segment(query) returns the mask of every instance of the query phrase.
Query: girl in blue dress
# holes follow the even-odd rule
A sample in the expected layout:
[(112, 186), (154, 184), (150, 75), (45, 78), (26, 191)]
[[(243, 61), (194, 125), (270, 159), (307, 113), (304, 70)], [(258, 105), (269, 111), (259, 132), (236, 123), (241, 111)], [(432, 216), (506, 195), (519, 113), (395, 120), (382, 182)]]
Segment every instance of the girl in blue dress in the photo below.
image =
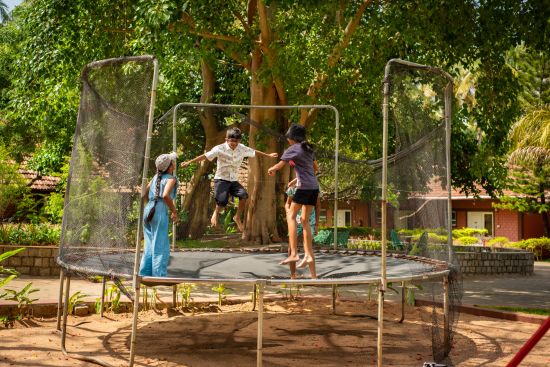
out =
[[(170, 252), (170, 245), (168, 233), (169, 218), (168, 217), (168, 211), (170, 211), (170, 217), (173, 221), (177, 221), (177, 216), (175, 204), (177, 185), (177, 179), (173, 175), (175, 167), (176, 153), (158, 155), (155, 163), (157, 170), (156, 174), (147, 186), (147, 196), (148, 202), (145, 207), (143, 228), (145, 243), (145, 247), (140, 266), (140, 276), (167, 277), (167, 269)], [(151, 218), (148, 218), (150, 213), (154, 207), (154, 213)]]

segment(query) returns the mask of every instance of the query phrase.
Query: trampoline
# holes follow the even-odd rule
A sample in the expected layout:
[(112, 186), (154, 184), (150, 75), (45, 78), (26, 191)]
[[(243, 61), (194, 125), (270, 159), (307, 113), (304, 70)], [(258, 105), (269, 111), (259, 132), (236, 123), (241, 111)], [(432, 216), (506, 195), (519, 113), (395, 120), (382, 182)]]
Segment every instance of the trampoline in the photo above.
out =
[[(198, 249), (186, 251), (172, 251), (170, 258), (167, 277), (140, 277), (141, 283), (152, 285), (159, 284), (168, 285), (186, 282), (231, 283), (249, 283), (262, 282), (268, 285), (275, 285), (292, 283), (313, 285), (324, 284), (360, 284), (377, 283), (381, 276), (380, 251), (346, 250), (324, 250), (316, 251), (316, 265), (318, 273), (318, 279), (289, 279), (287, 267), (278, 264), (284, 254), (278, 249), (226, 249)], [(449, 270), (446, 262), (427, 258), (392, 253), (387, 256), (388, 276), (389, 281), (398, 281), (433, 278), (443, 275)], [(126, 258), (129, 265), (134, 257), (134, 252), (127, 252), (81, 257), (72, 255), (71, 264), (64, 264), (67, 269), (80, 273), (90, 272), (102, 268), (113, 269), (102, 274), (104, 277), (132, 279), (133, 275), (133, 268), (127, 267), (126, 269), (118, 267), (121, 256)]]
[[(132, 279), (133, 291), (124, 293), (133, 301), (133, 319), (130, 346), (129, 367), (134, 365), (140, 296), (140, 285), (176, 285), (180, 283), (237, 283), (254, 285), (258, 303), (257, 342), (257, 366), (262, 366), (264, 297), (265, 287), (284, 284), (301, 285), (350, 285), (373, 284), (379, 289), (378, 332), (378, 364), (382, 365), (382, 331), (384, 294), (389, 283), (432, 280), (442, 284), (444, 342), (450, 346), (448, 333), (450, 321), (449, 282), (456, 274), (456, 268), (452, 264), (452, 248), (445, 246), (441, 247), (444, 256), (428, 256), (430, 248), (425, 245), (421, 250), (422, 256), (386, 253), (387, 211), (387, 118), (384, 122), (384, 150), (381, 205), (382, 251), (376, 251), (337, 249), (337, 218), (334, 219), (334, 249), (316, 250), (317, 279), (289, 279), (286, 268), (277, 264), (286, 256), (286, 248), (266, 248), (231, 250), (172, 250), (166, 278), (144, 277), (138, 274), (142, 244), (142, 218), (144, 205), (138, 187), (144, 192), (147, 185), (152, 143), (156, 139), (170, 139), (176, 147), (175, 127), (169, 134), (161, 129), (153, 130), (153, 115), (158, 77), (158, 64), (154, 57), (144, 56), (105, 60), (88, 64), (82, 72), (83, 89), (73, 148), (65, 201), (60, 252), (57, 260), (61, 268), (57, 329), (62, 332), (61, 348), (64, 353), (72, 357), (103, 365), (108, 365), (92, 357), (68, 353), (65, 344), (71, 276), (78, 274), (103, 276), (115, 280), (120, 287), (121, 279)], [(201, 109), (215, 108), (274, 109), (290, 110), (321, 109), (334, 113), (335, 132), (334, 177), (334, 211), (338, 209), (338, 111), (332, 105), (282, 106), (218, 105), (198, 103), (181, 103), (174, 107), (174, 127), (178, 109), (183, 106)], [(446, 212), (450, 205), (445, 201), (442, 212), (420, 218), (450, 231), (450, 213)], [(446, 129), (435, 129), (450, 135), (450, 92), (453, 86), (445, 90)], [(450, 170), (441, 169), (448, 177), (444, 183), (450, 194)], [(438, 141), (437, 148), (448, 154), (449, 146)], [(412, 187), (408, 188), (413, 203), (419, 201)], [(413, 150), (403, 149), (409, 159), (414, 159)], [(408, 63), (411, 68), (424, 69), (428, 67)], [(427, 169), (424, 173), (428, 178), (437, 175)], [(427, 205), (420, 202), (418, 206), (419, 213)], [(333, 287), (333, 311), (335, 307), (335, 288)], [(444, 159), (438, 169), (446, 168)], [(422, 153), (430, 155), (429, 148)], [(447, 245), (453, 245), (449, 236)], [(394, 65), (403, 62), (392, 60)], [(419, 151), (418, 144), (413, 149)]]

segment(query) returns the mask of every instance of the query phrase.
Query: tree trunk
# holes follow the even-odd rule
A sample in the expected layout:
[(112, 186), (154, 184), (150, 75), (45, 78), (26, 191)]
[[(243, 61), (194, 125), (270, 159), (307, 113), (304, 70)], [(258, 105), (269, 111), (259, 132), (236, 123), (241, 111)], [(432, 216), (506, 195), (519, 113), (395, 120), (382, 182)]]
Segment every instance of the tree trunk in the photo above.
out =
[[(210, 224), (211, 205), (205, 204), (210, 202), (211, 192), (211, 181), (207, 175), (213, 169), (213, 163), (206, 160), (202, 161), (198, 169), (194, 174), (189, 186), (189, 191), (185, 196), (183, 206), (183, 210), (188, 211), (188, 221), (181, 226), (181, 234), (185, 239), (189, 238), (194, 239), (200, 238), (204, 234), (206, 227)], [(214, 115), (212, 110), (207, 109), (200, 113), (200, 120), (205, 133), (206, 139), (205, 150), (207, 151), (216, 145), (223, 142), (224, 132), (217, 129)], [(202, 94), (200, 99), (201, 103), (207, 103), (211, 102), (215, 89), (215, 76), (211, 67), (207, 64), (205, 60), (201, 60), (201, 68), (203, 84)]]
[[(266, 244), (280, 240), (277, 228), (277, 205), (275, 185), (278, 178), (267, 175), (268, 168), (276, 163), (276, 159), (258, 155), (254, 158), (249, 160), (248, 193), (249, 191), (248, 209), (246, 215), (246, 224), (242, 239), (258, 244)], [(276, 88), (273, 83), (264, 84), (258, 79), (257, 71), (261, 66), (263, 59), (260, 50), (255, 50), (252, 57), (251, 105), (278, 105)], [(249, 145), (254, 148), (260, 147), (268, 153), (278, 151), (277, 142), (272, 138), (263, 138), (259, 141), (258, 131), (254, 126), (250, 126)], [(276, 122), (278, 110), (268, 110), (252, 109), (250, 113), (251, 119), (261, 124), (268, 122)]]

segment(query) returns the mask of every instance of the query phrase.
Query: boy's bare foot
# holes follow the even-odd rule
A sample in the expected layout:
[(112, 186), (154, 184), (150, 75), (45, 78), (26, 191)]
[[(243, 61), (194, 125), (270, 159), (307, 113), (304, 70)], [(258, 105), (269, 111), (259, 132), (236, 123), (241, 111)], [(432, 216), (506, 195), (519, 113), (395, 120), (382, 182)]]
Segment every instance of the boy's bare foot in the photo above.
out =
[(239, 231), (242, 232), (244, 231), (244, 227), (243, 224), (240, 219), (236, 214), (233, 218), (233, 219), (237, 226)]
[(218, 225), (218, 216), (216, 211), (215, 211), (212, 216), (211, 219), (211, 226), (213, 227), (217, 227)]
[(296, 257), (289, 256), (284, 260), (279, 263), (281, 265), (287, 265), (289, 263), (296, 262), (300, 260), (299, 256), (294, 256)]

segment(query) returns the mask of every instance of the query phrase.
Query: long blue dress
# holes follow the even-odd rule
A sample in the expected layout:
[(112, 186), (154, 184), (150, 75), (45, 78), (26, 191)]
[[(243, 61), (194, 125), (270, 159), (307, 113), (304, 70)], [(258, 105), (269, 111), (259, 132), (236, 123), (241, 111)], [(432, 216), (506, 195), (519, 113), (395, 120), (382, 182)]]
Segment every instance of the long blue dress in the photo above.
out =
[[(143, 226), (145, 243), (145, 247), (140, 266), (140, 276), (167, 277), (167, 269), (170, 253), (170, 245), (168, 233), (169, 223), (168, 207), (162, 198), (163, 193), (168, 180), (176, 177), (164, 172), (161, 177), (159, 196), (156, 206), (154, 216), (148, 224), (145, 219), (153, 205), (155, 194), (157, 176), (154, 177), (151, 183), (148, 195), (148, 202), (144, 210), (144, 221)], [(177, 182), (169, 196), (174, 200), (176, 198)]]

